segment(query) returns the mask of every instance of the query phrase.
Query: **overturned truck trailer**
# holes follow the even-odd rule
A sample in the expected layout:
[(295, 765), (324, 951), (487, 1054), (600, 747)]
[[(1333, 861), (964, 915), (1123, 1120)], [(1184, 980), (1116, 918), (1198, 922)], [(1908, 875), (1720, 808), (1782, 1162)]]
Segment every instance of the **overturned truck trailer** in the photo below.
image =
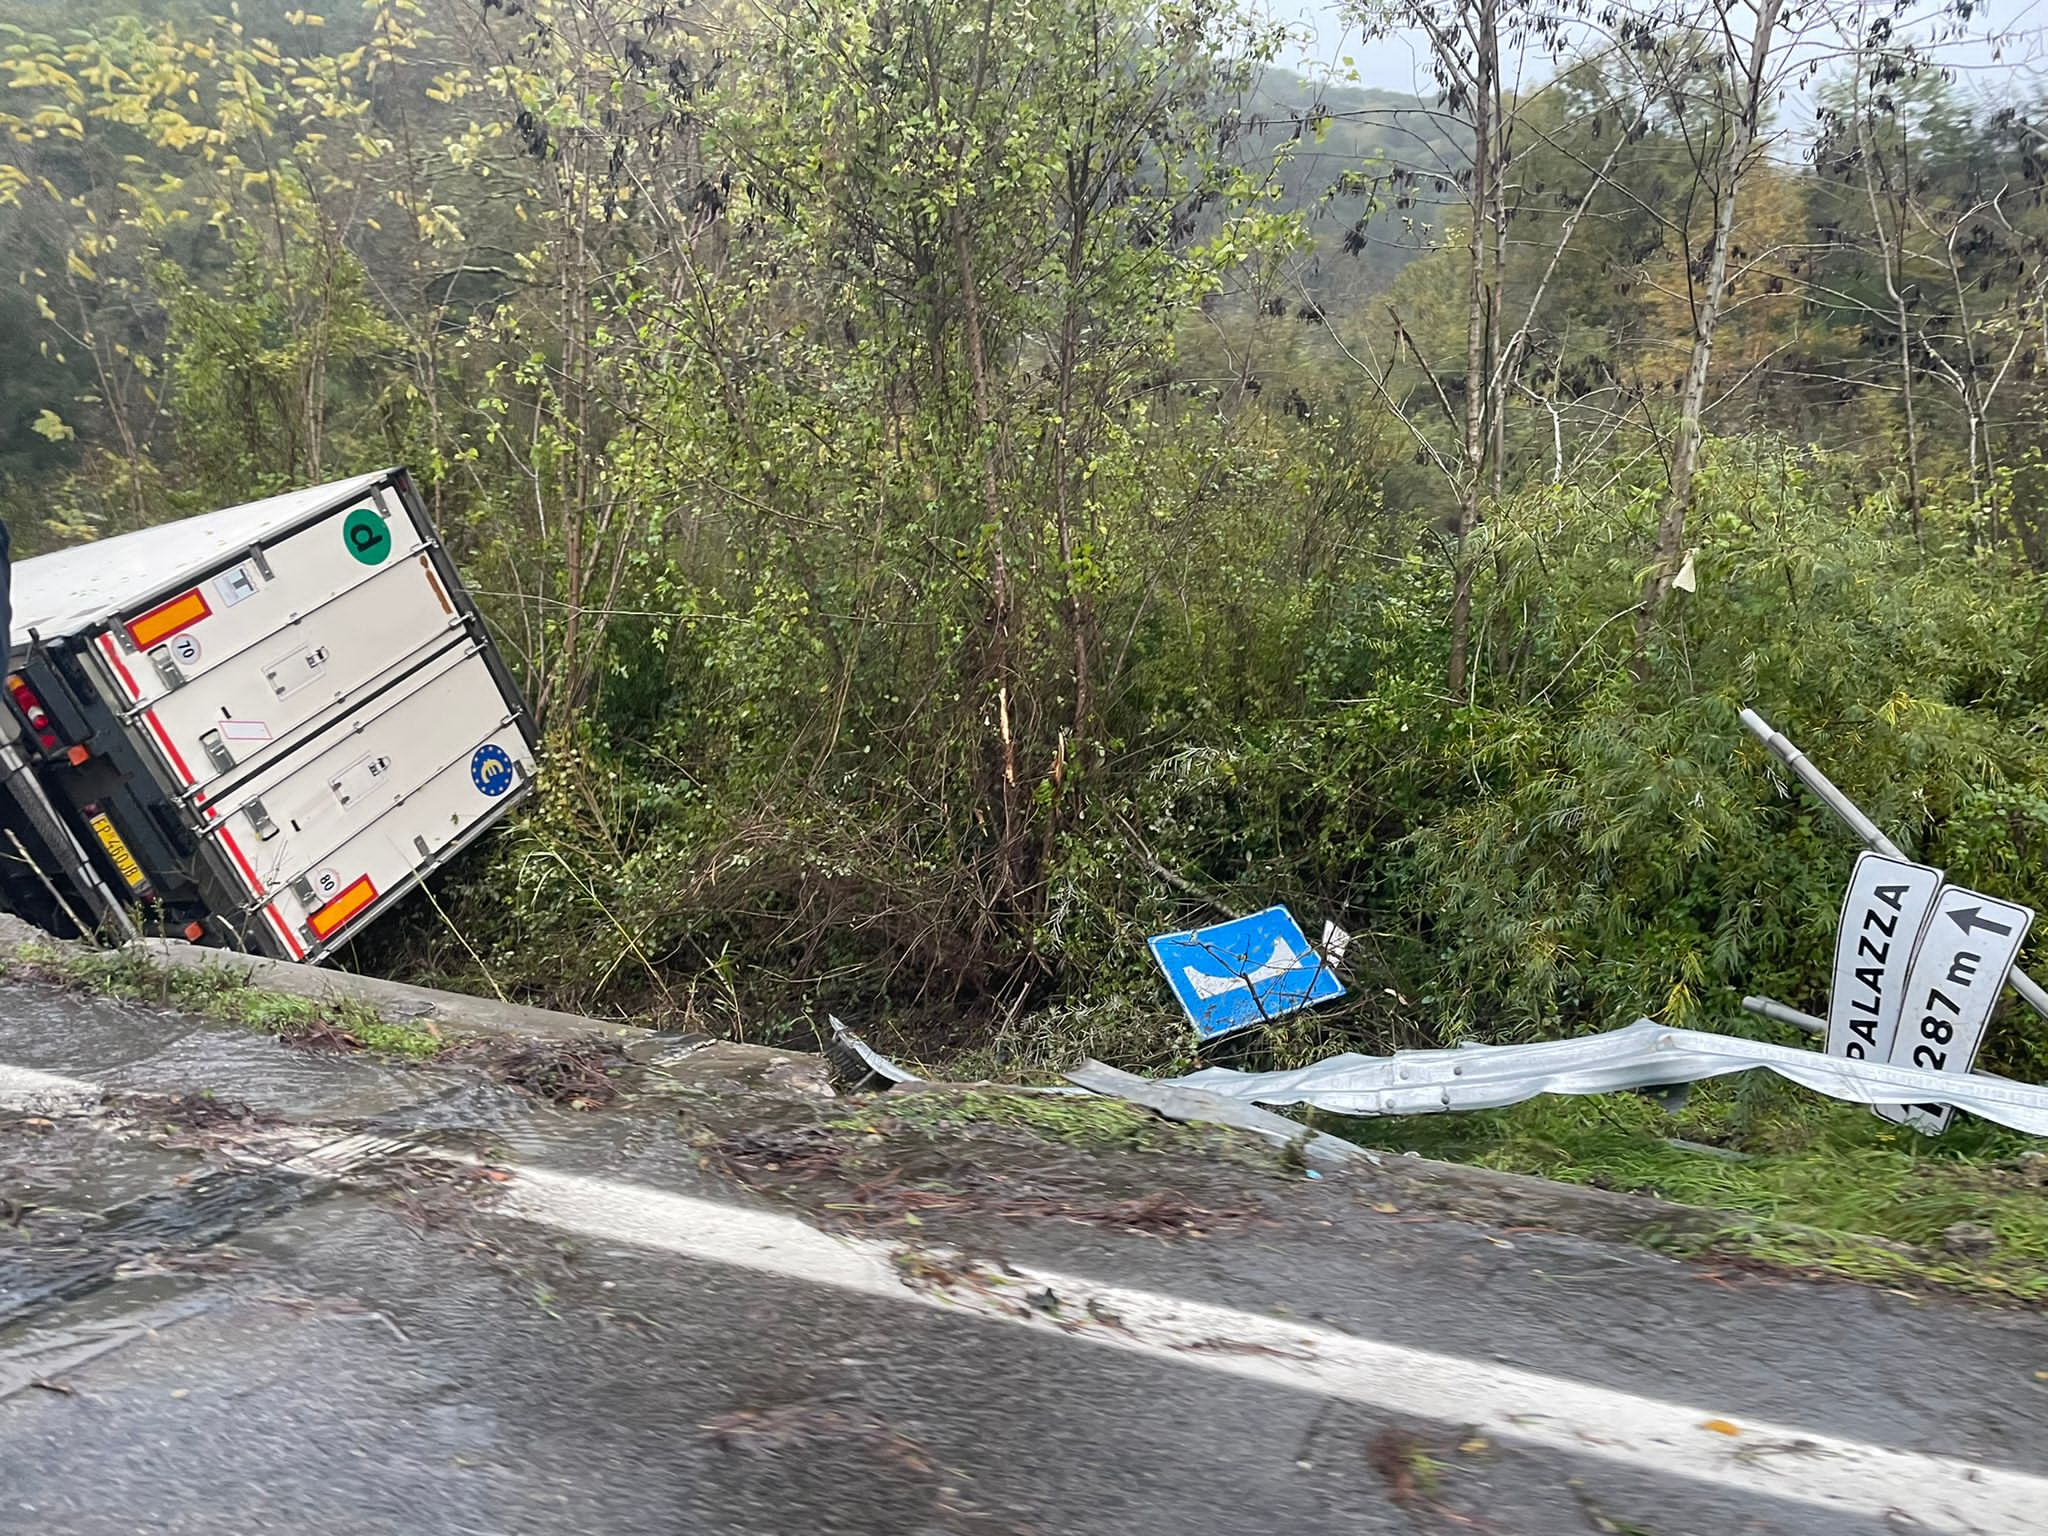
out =
[(61, 935), (87, 929), (122, 938), (149, 931), (314, 963), (331, 953), (522, 800), (533, 787), (534, 737), (528, 716), (405, 471), (394, 469), (199, 516), (21, 562), (13, 568), (13, 625), (0, 758), (0, 896), (11, 910)]

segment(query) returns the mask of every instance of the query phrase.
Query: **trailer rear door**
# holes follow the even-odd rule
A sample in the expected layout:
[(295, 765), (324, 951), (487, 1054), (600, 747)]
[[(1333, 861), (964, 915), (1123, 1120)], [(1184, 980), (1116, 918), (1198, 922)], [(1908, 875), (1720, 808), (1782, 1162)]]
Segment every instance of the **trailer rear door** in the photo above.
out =
[(353, 698), (403, 675), (465, 624), (434, 566), (427, 540), (394, 485), (372, 488), (269, 544), (258, 544), (179, 591), (158, 597), (94, 636), (94, 646), (170, 783), (200, 804), (222, 782), (289, 750), (299, 734), (348, 707)]
[(232, 786), (204, 808), (208, 836), (239, 871), (251, 895), (248, 918), (267, 926), (296, 958), (314, 958), (348, 937), (371, 914), (457, 850), (530, 790), (533, 761), (516, 700), (507, 697), (478, 643), (465, 638), (398, 683), (341, 716), (280, 759)]

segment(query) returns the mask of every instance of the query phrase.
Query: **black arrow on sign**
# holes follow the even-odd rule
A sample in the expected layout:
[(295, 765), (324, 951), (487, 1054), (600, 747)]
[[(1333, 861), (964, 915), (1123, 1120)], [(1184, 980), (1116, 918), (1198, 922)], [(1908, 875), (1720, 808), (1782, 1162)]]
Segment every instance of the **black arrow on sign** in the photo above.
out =
[(1973, 907), (1951, 911), (1948, 915), (1967, 935), (1980, 927), (2003, 936), (2011, 936), (2013, 930), (2010, 926), (1982, 917), (1982, 907)]

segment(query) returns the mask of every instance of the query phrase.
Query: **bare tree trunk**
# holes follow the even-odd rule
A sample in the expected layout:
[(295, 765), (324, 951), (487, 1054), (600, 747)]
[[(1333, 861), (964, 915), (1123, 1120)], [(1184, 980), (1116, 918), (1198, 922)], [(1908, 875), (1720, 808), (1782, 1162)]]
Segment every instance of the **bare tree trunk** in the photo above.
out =
[(988, 639), (990, 667), (997, 684), (997, 745), (1000, 767), (1000, 848), (998, 864), (998, 896), (1008, 902), (1021, 884), (1016, 855), (1025, 822), (1013, 720), (1012, 596), (1006, 544), (1009, 518), (1005, 515), (995, 456), (995, 418), (972, 250), (965, 231), (956, 224), (955, 243), (961, 285), (963, 344), (969, 369), (975, 422), (980, 442), (982, 492), (990, 536), (991, 617)]
[[(565, 489), (563, 516), (563, 582), (564, 628), (558, 662), (559, 682), (546, 689), (535, 713), (543, 721), (558, 710), (565, 714), (574, 710), (575, 671), (582, 642), (580, 590), (582, 585), (584, 508), (579, 498), (580, 487), (573, 480)], [(571, 397), (562, 418), (573, 419), (583, 368), (582, 345), (576, 289), (583, 276), (573, 261), (565, 260), (560, 275), (563, 385)], [(580, 443), (575, 446), (579, 457), (583, 451)]]
[(1490, 293), (1489, 215), (1496, 210), (1491, 182), (1495, 167), (1496, 108), (1499, 76), (1497, 0), (1479, 0), (1471, 18), (1475, 41), (1472, 112), (1473, 150), (1469, 211), (1466, 374), (1465, 381), (1463, 463), (1457, 487), (1448, 689), (1455, 698), (1466, 690), (1470, 636), (1470, 609), (1475, 570), (1467, 547), (1478, 525), (1487, 476), (1490, 329), (1496, 308)]
[(1968, 462), (1973, 494), (1981, 499), (1986, 495), (1996, 467), (1991, 457), (1988, 427), (1989, 399), (1982, 386), (1976, 326), (1969, 298), (1969, 286), (1956, 245), (1964, 227), (1997, 201), (1976, 204), (1952, 225), (1943, 244), (1954, 293), (1963, 355), (1960, 392), (1965, 406), (1968, 425)]
[[(1855, 117), (1865, 190), (1896, 327), (1905, 438), (1904, 455), (1907, 483), (1906, 501), (1910, 523), (1917, 540), (1920, 533), (1921, 491), (1919, 473), (1919, 439), (1909, 311), (1903, 288), (1904, 248), (1903, 213), (1896, 210), (1891, 175), (1882, 175), (1884, 202), (1879, 206), (1879, 151), (1870, 134), (1866, 111), (1859, 101)], [(1901, 186), (1910, 189), (1910, 168), (1900, 166)]]
[[(1493, 248), (1492, 278), (1487, 297), (1486, 358), (1486, 408), (1488, 428), (1489, 490), (1495, 503), (1503, 495), (1507, 409), (1506, 366), (1502, 357), (1504, 328), (1504, 297), (1508, 268), (1508, 214), (1506, 200), (1506, 173), (1511, 157), (1513, 124), (1504, 109), (1496, 108), (1493, 113), (1493, 132), (1496, 142), (1495, 161), (1488, 174), (1487, 209)], [(1497, 79), (1498, 57), (1496, 49), (1494, 59)]]
[(1094, 213), (1095, 194), (1092, 146), (1084, 144), (1069, 153), (1067, 170), (1070, 227), (1066, 259), (1065, 294), (1058, 357), (1058, 424), (1055, 430), (1053, 468), (1056, 532), (1066, 594), (1073, 652), (1073, 742), (1078, 752), (1090, 732), (1093, 703), (1090, 635), (1093, 628), (1093, 606), (1076, 577), (1073, 514), (1076, 457), (1072, 438), (1083, 319), (1080, 292), (1085, 276), (1084, 262), (1088, 224)]
[(1740, 184), (1754, 149), (1765, 105), (1766, 76), (1783, 0), (1761, 0), (1735, 107), (1736, 111), (1718, 173), (1714, 227), (1704, 290), (1694, 305), (1694, 341), (1682, 388), (1679, 425), (1671, 463), (1669, 485), (1657, 531), (1653, 569), (1646, 582), (1637, 621), (1637, 665), (1639, 674), (1645, 670), (1644, 646), (1654, 618), (1681, 567), (1703, 428), (1702, 420), (1716, 332), (1725, 307), (1728, 270)]
[(1905, 439), (1903, 446), (1907, 479), (1906, 501), (1910, 524), (1916, 539), (1920, 536), (1922, 496), (1920, 480), (1920, 442), (1908, 313), (1903, 299), (1895, 286), (1893, 296), (1897, 303), (1898, 343)]

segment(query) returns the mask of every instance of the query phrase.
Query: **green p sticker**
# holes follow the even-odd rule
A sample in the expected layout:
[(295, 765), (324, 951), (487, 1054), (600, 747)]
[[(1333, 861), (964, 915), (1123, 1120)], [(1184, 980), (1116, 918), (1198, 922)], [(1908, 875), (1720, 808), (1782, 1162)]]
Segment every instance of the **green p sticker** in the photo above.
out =
[(343, 539), (353, 557), (365, 565), (381, 564), (391, 552), (392, 542), (385, 520), (368, 506), (351, 511), (343, 522)]

